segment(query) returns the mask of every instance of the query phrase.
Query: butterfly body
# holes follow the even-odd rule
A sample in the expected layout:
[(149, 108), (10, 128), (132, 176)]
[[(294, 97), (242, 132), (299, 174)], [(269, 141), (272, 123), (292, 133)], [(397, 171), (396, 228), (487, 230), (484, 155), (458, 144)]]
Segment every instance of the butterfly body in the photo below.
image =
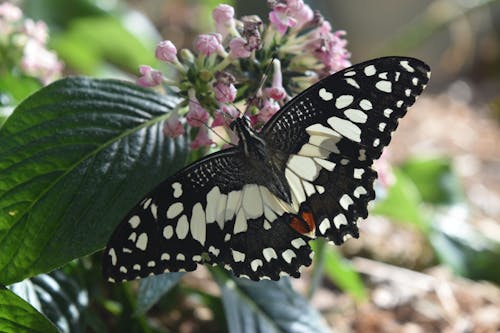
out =
[(103, 265), (105, 275), (113, 281), (128, 280), (173, 271), (194, 270), (198, 264), (221, 264), (238, 275), (256, 280), (266, 278), (277, 280), (282, 275), (299, 276), (301, 268), (310, 265), (312, 252), (307, 242), (312, 238), (323, 237), (338, 245), (350, 237), (358, 237), (357, 221), (368, 216), (367, 205), (375, 196), (372, 184), (377, 174), (371, 167), (391, 138), (391, 132), (397, 127), (398, 121), (425, 87), (430, 75), (428, 66), (416, 59), (400, 57), (385, 57), (359, 64), (332, 75), (315, 84), (290, 101), (258, 132), (251, 128), (247, 118), (238, 118), (230, 125), (240, 139), (237, 146), (212, 154), (186, 167), (162, 182), (128, 213), (111, 238), (105, 253)]

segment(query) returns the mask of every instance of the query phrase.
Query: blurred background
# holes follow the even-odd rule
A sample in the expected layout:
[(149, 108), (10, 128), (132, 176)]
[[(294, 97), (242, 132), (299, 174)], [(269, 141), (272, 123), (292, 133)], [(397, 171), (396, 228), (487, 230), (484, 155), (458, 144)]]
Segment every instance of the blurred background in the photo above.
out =
[[(303, 278), (291, 281), (295, 289), (304, 295), (323, 316), (333, 332), (500, 332), (500, 127), (500, 0), (444, 0), (308, 1), (308, 5), (319, 10), (332, 24), (333, 30), (346, 30), (353, 63), (385, 55), (406, 55), (422, 59), (432, 67), (432, 77), (428, 88), (401, 123), (386, 154), (378, 166), (381, 180), (378, 184), (378, 197), (367, 220), (361, 223), (361, 237), (323, 255), (322, 275), (308, 270)], [(219, 1), (126, 0), (27, 0), (16, 2), (28, 17), (46, 22), (50, 30), (49, 47), (56, 52), (65, 65), (63, 74), (136, 79), (139, 64), (158, 65), (154, 55), (155, 44), (162, 39), (170, 39), (179, 47), (192, 48), (192, 42), (198, 33), (213, 31), (211, 12)], [(204, 269), (185, 275), (180, 285), (173, 288), (148, 313), (132, 316), (136, 302), (133, 296), (137, 288), (134, 284), (110, 287), (94, 275), (93, 258), (87, 258), (77, 277), (81, 285), (88, 289), (90, 306), (86, 310), (86, 331), (116, 331), (120, 328), (132, 327), (139, 332), (227, 332), (219, 298), (220, 292)], [(4, 79), (0, 84), (2, 105), (14, 105), (36, 89), (36, 85), (21, 84), (13, 91), (14, 84)], [(268, 7), (265, 0), (224, 2), (235, 6), (237, 16), (256, 14), (267, 20)]]

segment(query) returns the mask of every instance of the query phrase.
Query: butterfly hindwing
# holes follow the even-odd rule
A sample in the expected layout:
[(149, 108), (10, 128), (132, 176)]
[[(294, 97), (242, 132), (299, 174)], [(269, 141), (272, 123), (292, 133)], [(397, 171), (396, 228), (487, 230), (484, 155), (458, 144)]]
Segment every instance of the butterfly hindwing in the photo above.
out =
[(263, 278), (279, 279), (281, 272), (298, 277), (300, 267), (310, 265), (311, 250), (304, 237), (288, 227), (287, 221), (290, 217), (283, 205), (263, 184), (264, 180), (254, 176), (248, 169), (239, 150), (233, 148), (212, 154), (180, 171), (160, 184), (132, 209), (115, 231), (108, 243), (103, 262), (104, 274), (112, 281), (130, 280), (154, 274), (177, 271), (192, 271), (200, 264), (221, 264), (230, 269), (238, 276), (245, 276), (255, 280)]
[(417, 59), (402, 57), (385, 57), (358, 64), (329, 76), (310, 87), (288, 103), (263, 127), (262, 134), (268, 145), (279, 151), (284, 152), (289, 156), (284, 165), (285, 174), (297, 203), (302, 208), (312, 211), (316, 225), (316, 235), (326, 237), (337, 244), (343, 243), (345, 236), (358, 236), (357, 219), (367, 217), (367, 204), (376, 197), (372, 186), (377, 173), (370, 168), (374, 160), (380, 157), (383, 147), (390, 142), (391, 134), (397, 127), (399, 118), (404, 116), (408, 107), (412, 105), (429, 80), (430, 70), (428, 66)]

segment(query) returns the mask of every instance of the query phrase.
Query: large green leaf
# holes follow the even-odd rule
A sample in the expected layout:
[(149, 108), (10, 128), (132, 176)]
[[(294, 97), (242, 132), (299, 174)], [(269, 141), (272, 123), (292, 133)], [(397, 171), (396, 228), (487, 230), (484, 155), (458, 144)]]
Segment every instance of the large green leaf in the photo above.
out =
[(252, 281), (245, 279), (231, 278), (217, 270), (215, 276), (221, 289), (228, 327), (228, 331), (234, 333), (279, 333), (305, 333), (328, 332), (324, 320), (314, 308), (300, 295), (293, 290), (288, 280), (283, 278), (279, 281)]
[(38, 312), (30, 305), (11, 291), (0, 285), (0, 332), (7, 333), (34, 333), (38, 332), (43, 333), (54, 333), (58, 332), (56, 328), (42, 314)]
[(169, 115), (169, 111), (178, 104), (176, 98), (167, 98), (125, 82), (113, 80), (94, 80), (86, 78), (67, 78), (46, 87), (24, 101), (7, 120), (0, 132), (0, 283), (9, 284), (65, 264), (71, 260), (96, 251), (104, 246), (112, 231), (131, 206), (155, 185), (183, 164), (186, 157), (185, 137), (174, 140), (164, 137), (161, 124)]

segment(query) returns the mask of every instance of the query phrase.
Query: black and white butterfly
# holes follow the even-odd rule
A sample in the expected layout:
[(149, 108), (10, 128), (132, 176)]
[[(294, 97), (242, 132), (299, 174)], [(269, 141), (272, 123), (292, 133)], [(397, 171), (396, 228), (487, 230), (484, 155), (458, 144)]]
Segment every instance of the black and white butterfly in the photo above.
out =
[(403, 57), (384, 57), (361, 63), (336, 73), (318, 82), (294, 98), (272, 117), (259, 132), (254, 131), (245, 117), (235, 119), (231, 126), (240, 139), (237, 146), (214, 153), (184, 168), (161, 183), (127, 214), (110, 239), (104, 254), (103, 271), (109, 281), (122, 281), (168, 272), (196, 270), (197, 264), (219, 264), (233, 271), (235, 275), (256, 280), (266, 278), (277, 280), (282, 275), (299, 276), (302, 268), (311, 264), (312, 251), (307, 242), (316, 237), (324, 237), (336, 244), (341, 244), (349, 237), (358, 237), (357, 220), (368, 217), (367, 204), (376, 197), (372, 186), (377, 174), (371, 167), (391, 138), (391, 133), (425, 87), (430, 77), (430, 68), (420, 60)]

